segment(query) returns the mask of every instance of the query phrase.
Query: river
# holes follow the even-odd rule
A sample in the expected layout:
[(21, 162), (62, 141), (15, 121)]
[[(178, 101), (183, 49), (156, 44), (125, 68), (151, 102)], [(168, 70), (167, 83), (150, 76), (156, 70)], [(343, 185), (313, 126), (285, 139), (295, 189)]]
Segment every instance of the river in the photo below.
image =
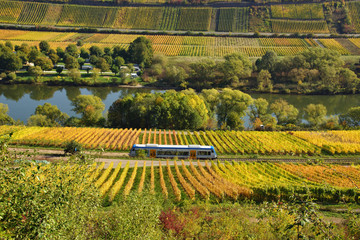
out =
[[(81, 94), (86, 95), (92, 94), (101, 98), (105, 105), (106, 112), (112, 103), (119, 98), (127, 94), (133, 94), (137, 92), (159, 92), (164, 90), (154, 90), (143, 88), (130, 88), (108, 87), (84, 87), (62, 86), (55, 86), (33, 85), (19, 84), (21, 85), (0, 85), (0, 102), (9, 105), (9, 114), (12, 118), (22, 120), (25, 124), (30, 115), (34, 114), (36, 107), (47, 102), (57, 106), (62, 111), (71, 116), (77, 116), (72, 110), (72, 100), (77, 96)], [(351, 107), (360, 106), (360, 95), (290, 95), (268, 94), (249, 94), (254, 98), (263, 98), (267, 100), (271, 103), (280, 98), (284, 99), (299, 109), (301, 117), (304, 113), (302, 109), (311, 103), (325, 105), (329, 116), (345, 113)], [(245, 118), (245, 127), (249, 126), (249, 122)]]

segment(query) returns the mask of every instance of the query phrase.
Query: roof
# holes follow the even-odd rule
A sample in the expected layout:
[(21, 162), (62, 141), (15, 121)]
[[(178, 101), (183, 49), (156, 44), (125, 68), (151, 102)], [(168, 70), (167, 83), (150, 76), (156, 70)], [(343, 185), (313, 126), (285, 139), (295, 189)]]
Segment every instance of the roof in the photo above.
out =
[(144, 148), (169, 148), (186, 149), (194, 148), (201, 149), (212, 149), (213, 147), (213, 146), (195, 145), (168, 145), (150, 144), (134, 144), (133, 147)]

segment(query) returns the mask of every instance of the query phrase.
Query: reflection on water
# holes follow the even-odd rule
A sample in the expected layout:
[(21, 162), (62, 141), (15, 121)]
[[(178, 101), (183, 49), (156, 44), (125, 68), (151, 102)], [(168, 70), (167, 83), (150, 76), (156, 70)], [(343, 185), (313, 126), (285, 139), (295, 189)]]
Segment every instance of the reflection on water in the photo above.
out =
[[(140, 92), (164, 92), (161, 90), (155, 90), (139, 88), (100, 87), (84, 87), (62, 86), (54, 86), (32, 85), (20, 84), (18, 85), (0, 85), (0, 102), (9, 105), (9, 115), (15, 119), (19, 119), (25, 122), (30, 115), (34, 113), (36, 107), (47, 102), (57, 106), (61, 111), (65, 112), (71, 116), (77, 116), (72, 110), (71, 101), (80, 94), (87, 95), (94, 95), (100, 97), (103, 101), (106, 107), (106, 112), (114, 101), (128, 94), (134, 94)], [(310, 95), (306, 96), (302, 95), (287, 95), (265, 94), (249, 94), (254, 98), (263, 97), (271, 103), (280, 98), (284, 99), (298, 108), (301, 116), (304, 116), (304, 107), (311, 103), (325, 105), (328, 111), (328, 115), (332, 115), (344, 113), (351, 107), (360, 106), (360, 95), (336, 95), (326, 96)]]

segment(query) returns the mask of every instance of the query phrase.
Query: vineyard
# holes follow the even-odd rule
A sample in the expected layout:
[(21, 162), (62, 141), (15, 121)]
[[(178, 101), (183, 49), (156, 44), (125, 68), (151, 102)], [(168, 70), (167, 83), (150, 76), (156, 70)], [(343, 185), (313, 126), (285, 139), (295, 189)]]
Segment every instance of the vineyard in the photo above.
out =
[[(166, 30), (177, 31), (208, 31), (231, 32), (248, 32), (250, 28), (253, 31), (258, 23), (250, 21), (250, 17), (253, 13), (254, 9), (246, 7), (241, 8), (237, 7), (229, 8), (195, 7), (111, 7), (76, 5), (66, 4), (64, 5), (58, 4), (10, 1), (0, 0), (0, 22), (5, 23), (53, 26), (82, 27), (90, 27), (122, 29)], [(325, 19), (322, 4), (316, 3), (311, 4), (294, 4), (274, 5), (265, 9), (271, 13), (266, 21), (268, 27), (266, 31), (277, 33), (329, 33), (328, 27)], [(360, 4), (354, 3), (349, 3), (349, 13), (352, 19), (352, 23), (359, 32), (359, 18)]]
[[(42, 3), (8, 1), (0, 0), (0, 22), (6, 23), (40, 25), (46, 25), (76, 27), (98, 27), (128, 29), (170, 30), (199, 31), (209, 31), (212, 18), (216, 18), (216, 14), (212, 14), (213, 8), (195, 7), (191, 8), (187, 7), (100, 7), (76, 5), (66, 5)], [(236, 8), (231, 16), (226, 16), (229, 14), (221, 14), (219, 31), (247, 32), (248, 26), (248, 8)], [(231, 21), (231, 29), (222, 29), (223, 22), (222, 18), (229, 18), (224, 21)], [(223, 11), (214, 8), (214, 11)]]
[(271, 20), (271, 21), (273, 32), (278, 33), (312, 33), (316, 32), (317, 33), (329, 33), (329, 30), (327, 25), (325, 21), (324, 20), (320, 21), (303, 21), (281, 20), (273, 20), (275, 19)]
[(249, 9), (247, 8), (222, 8), (218, 10), (218, 12), (219, 18), (216, 30), (222, 32), (247, 32), (248, 30), (249, 20), (247, 16), (249, 15)]
[[(131, 169), (129, 161), (122, 167), (121, 161), (116, 167), (112, 161), (106, 169), (104, 162), (99, 165), (94, 164), (87, 168), (86, 175), (90, 183), (98, 188), (101, 195), (107, 198), (111, 201), (115, 201), (119, 198), (128, 196), (133, 191), (140, 193), (152, 194), (178, 202), (186, 200), (207, 200), (218, 202), (226, 200), (235, 201), (246, 199), (252, 199), (256, 201), (288, 200), (292, 194), (303, 194), (308, 193), (318, 201), (335, 202), (341, 201), (352, 202), (359, 201), (360, 193), (357, 187), (360, 183), (360, 170), (354, 167), (319, 165), (311, 165), (258, 163), (200, 162), (170, 161), (155, 161), (139, 163), (137, 160)], [(53, 169), (47, 165), (39, 168), (34, 166), (29, 168), (27, 173), (36, 176), (37, 172), (42, 173), (38, 176), (44, 181), (50, 176), (45, 173), (50, 172), (55, 173), (61, 171), (76, 171), (81, 166), (59, 166)], [(342, 178), (344, 174), (348, 178)]]
[(349, 2), (348, 4), (349, 14), (351, 18), (351, 23), (352, 21), (353, 26), (357, 33), (360, 33), (360, 17), (359, 19), (360, 13), (360, 3), (358, 2)]
[[(155, 53), (161, 53), (168, 56), (202, 56), (221, 57), (231, 53), (241, 52), (251, 57), (256, 57), (263, 56), (268, 50), (273, 50), (280, 56), (294, 55), (311, 47), (320, 47), (318, 43), (312, 39), (280, 38), (251, 38), (229, 37), (182, 36), (156, 35), (145, 35), (146, 37), (152, 41)], [(50, 32), (22, 31), (16, 30), (0, 30), (0, 43), (9, 40), (15, 45), (21, 45), (24, 41), (31, 46), (38, 46), (40, 41), (45, 40), (49, 42), (52, 48), (60, 47), (64, 48), (70, 44), (75, 44), (79, 40), (83, 40), (85, 48), (90, 48), (93, 44), (102, 47), (108, 47), (119, 46), (127, 50), (130, 43), (139, 37), (144, 35), (128, 34), (76, 33)], [(351, 53), (337, 41), (333, 39), (319, 39), (324, 47), (339, 51), (342, 54), (347, 55)], [(349, 40), (359, 47), (358, 39), (354, 38)]]
[(318, 132), (267, 132), (245, 131), (184, 131), (148, 129), (118, 129), (94, 128), (53, 127), (22, 127), (0, 126), (0, 134), (7, 134), (14, 131), (10, 144), (23, 145), (64, 147), (68, 141), (74, 140), (82, 144), (85, 148), (90, 149), (119, 150), (128, 151), (133, 144), (147, 144), (192, 145), (212, 145), (220, 155), (227, 154), (241, 154), (280, 155), (298, 155), (307, 154), (311, 155), (324, 154), (360, 154), (360, 131), (340, 131)]
[(273, 18), (299, 19), (309, 20), (312, 19), (324, 19), (323, 7), (322, 4), (289, 4), (287, 5), (275, 5), (271, 6), (271, 13)]

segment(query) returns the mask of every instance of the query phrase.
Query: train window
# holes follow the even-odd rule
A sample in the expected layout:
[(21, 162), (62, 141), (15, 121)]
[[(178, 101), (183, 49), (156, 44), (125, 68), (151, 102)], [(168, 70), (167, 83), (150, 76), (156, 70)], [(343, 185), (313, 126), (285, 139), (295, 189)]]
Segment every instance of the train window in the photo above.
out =
[(211, 155), (210, 151), (198, 151), (198, 155), (207, 156)]
[(189, 154), (189, 152), (187, 151), (179, 151), (178, 154), (180, 156), (188, 156)]

